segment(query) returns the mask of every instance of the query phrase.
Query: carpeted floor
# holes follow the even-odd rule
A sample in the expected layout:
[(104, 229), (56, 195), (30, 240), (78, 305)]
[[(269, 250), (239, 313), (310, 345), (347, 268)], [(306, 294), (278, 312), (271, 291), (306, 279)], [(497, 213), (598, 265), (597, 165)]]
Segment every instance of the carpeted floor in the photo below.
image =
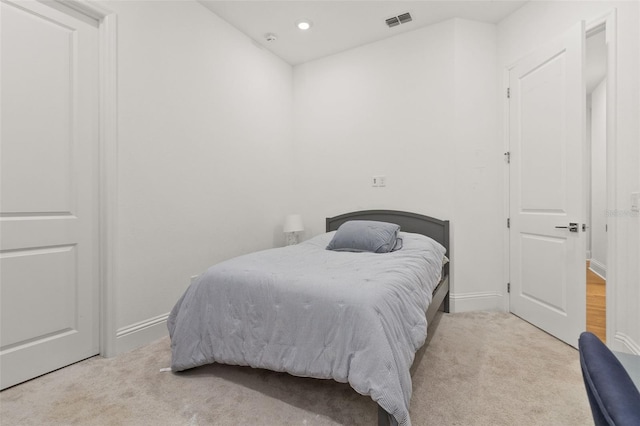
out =
[[(368, 397), (359, 395), (347, 385), (329, 381), (294, 377), (286, 374), (235, 366), (212, 365), (177, 374), (158, 371), (171, 363), (169, 341), (167, 337), (147, 346), (111, 359), (95, 357), (6, 390), (0, 393), (0, 424), (5, 425), (343, 425), (376, 425), (377, 405)], [(487, 312), (438, 315), (426, 349), (419, 352), (414, 367), (411, 414), (413, 425), (593, 425), (581, 376), (577, 351), (516, 317), (505, 313)]]

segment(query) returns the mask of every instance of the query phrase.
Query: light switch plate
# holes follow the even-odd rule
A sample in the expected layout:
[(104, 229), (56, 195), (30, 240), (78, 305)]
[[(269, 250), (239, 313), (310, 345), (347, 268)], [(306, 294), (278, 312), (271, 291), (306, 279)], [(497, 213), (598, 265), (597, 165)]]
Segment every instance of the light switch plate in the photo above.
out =
[(385, 187), (386, 185), (386, 176), (382, 175), (372, 176), (372, 187)]

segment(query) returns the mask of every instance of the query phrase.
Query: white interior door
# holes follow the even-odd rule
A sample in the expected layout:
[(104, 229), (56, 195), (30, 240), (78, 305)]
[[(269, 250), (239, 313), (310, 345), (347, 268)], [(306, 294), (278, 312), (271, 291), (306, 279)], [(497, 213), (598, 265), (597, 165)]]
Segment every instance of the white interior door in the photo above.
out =
[[(585, 31), (581, 23), (563, 35), (519, 61), (510, 71), (509, 138), (511, 156), (510, 171), (510, 278), (511, 282), (510, 309), (515, 314), (571, 345), (576, 346), (580, 332), (584, 331), (586, 322), (586, 284), (585, 269), (586, 235), (581, 226), (586, 220), (584, 153), (586, 94), (583, 72)], [(572, 222), (577, 229), (569, 229)]]
[(14, 2), (2, 0), (0, 5), (1, 73), (0, 274), (1, 331), (0, 338), (0, 386), (5, 388), (93, 355), (99, 352), (98, 305), (97, 149), (98, 131), (98, 27), (88, 19), (79, 19), (40, 3), (22, 0)]

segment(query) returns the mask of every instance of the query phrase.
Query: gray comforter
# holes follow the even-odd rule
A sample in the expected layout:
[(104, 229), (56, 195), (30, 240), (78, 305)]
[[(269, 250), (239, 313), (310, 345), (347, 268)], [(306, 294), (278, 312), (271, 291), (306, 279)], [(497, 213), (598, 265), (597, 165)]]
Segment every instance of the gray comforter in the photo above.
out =
[(402, 425), (410, 425), (409, 406), (412, 390), (410, 368), (416, 352), (425, 342), (427, 330), (425, 314), (433, 290), (439, 281), (445, 252), (441, 245), (423, 235), (402, 233), (403, 248), (395, 252), (382, 254), (334, 252), (325, 249), (333, 233), (323, 234), (298, 245), (261, 251), (229, 260), (211, 267), (189, 288), (176, 304), (168, 319), (172, 350), (172, 371), (179, 371), (215, 362), (287, 372), (293, 375), (348, 382), (354, 390), (373, 399)]

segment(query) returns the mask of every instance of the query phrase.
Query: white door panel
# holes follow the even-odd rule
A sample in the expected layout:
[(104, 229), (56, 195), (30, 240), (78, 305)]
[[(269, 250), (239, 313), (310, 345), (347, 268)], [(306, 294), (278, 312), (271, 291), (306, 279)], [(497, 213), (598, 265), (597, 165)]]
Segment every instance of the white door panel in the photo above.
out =
[[(1, 254), (3, 273), (3, 300), (8, 302), (2, 304), (3, 317), (12, 319), (10, 324), (2, 329), (1, 346), (5, 348), (30, 340), (35, 336), (41, 337), (77, 329), (74, 312), (77, 301), (76, 245), (54, 247), (20, 250)], [(20, 328), (14, 325), (20, 323)]]
[(98, 27), (40, 3), (28, 1), (4, 1), (0, 4), (2, 120), (0, 162), (0, 302), (1, 306), (0, 363), (1, 388), (5, 388), (98, 353), (97, 173), (98, 101)]
[(2, 180), (10, 186), (14, 182), (20, 182), (20, 190), (3, 191), (2, 203), (3, 213), (14, 212), (71, 212), (70, 172), (73, 135), (71, 110), (73, 106), (73, 62), (75, 56), (72, 50), (76, 43), (74, 31), (60, 23), (34, 13), (3, 4), (3, 35), (2, 54), (3, 104), (7, 103), (6, 111), (3, 111), (3, 137), (10, 141), (20, 140), (20, 143), (7, 143), (2, 145)]
[[(585, 92), (583, 77), (584, 28), (582, 24), (518, 62), (510, 72), (510, 108), (509, 127), (511, 160), (510, 167), (510, 214), (511, 220), (510, 243), (510, 274), (511, 284), (510, 307), (512, 312), (573, 346), (577, 345), (578, 336), (585, 328), (586, 293), (585, 266), (586, 239), (581, 227), (585, 217), (585, 199), (583, 180)], [(573, 222), (578, 224), (578, 232), (571, 232), (567, 227)]]

